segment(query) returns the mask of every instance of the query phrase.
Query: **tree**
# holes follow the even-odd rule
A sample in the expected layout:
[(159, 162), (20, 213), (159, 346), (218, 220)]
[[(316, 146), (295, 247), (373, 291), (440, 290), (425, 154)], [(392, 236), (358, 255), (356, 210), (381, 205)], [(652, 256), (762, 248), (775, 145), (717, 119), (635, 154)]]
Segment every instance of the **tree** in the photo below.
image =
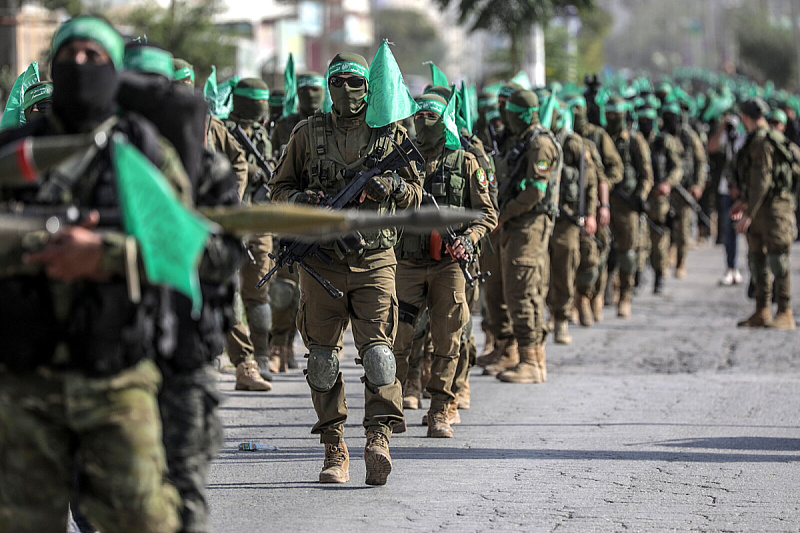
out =
[(202, 84), (205, 79), (210, 73), (212, 65), (216, 66), (219, 79), (232, 75), (235, 64), (235, 48), (212, 22), (212, 17), (220, 11), (222, 6), (221, 0), (172, 0), (170, 8), (162, 8), (154, 3), (137, 4), (127, 15), (122, 15), (119, 23), (130, 25), (133, 29), (135, 35), (146, 35), (149, 41), (158, 44), (171, 52), (175, 56), (186, 60), (194, 66), (198, 84)]
[(595, 0), (462, 0), (455, 2), (451, 0), (434, 0), (432, 1), (444, 10), (452, 4), (457, 3), (459, 12), (459, 22), (469, 24), (470, 31), (483, 30), (491, 30), (507, 35), (510, 40), (510, 51), (511, 71), (521, 70), (524, 60), (524, 43), (536, 23), (546, 28), (549, 21), (561, 10), (569, 6), (574, 6), (580, 9), (589, 9), (595, 5)]
[(375, 34), (378, 39), (386, 38), (395, 45), (392, 51), (403, 73), (409, 75), (429, 76), (430, 68), (422, 62), (431, 61), (440, 65), (445, 57), (445, 48), (434, 27), (428, 18), (415, 11), (396, 9), (378, 10), (375, 14)]
[(771, 80), (779, 87), (794, 86), (796, 78), (797, 52), (794, 46), (794, 40), (791, 26), (781, 26), (770, 21), (764, 9), (757, 9), (752, 6), (744, 6), (737, 12), (736, 37), (739, 46), (740, 62), (738, 69), (743, 73), (761, 82)]

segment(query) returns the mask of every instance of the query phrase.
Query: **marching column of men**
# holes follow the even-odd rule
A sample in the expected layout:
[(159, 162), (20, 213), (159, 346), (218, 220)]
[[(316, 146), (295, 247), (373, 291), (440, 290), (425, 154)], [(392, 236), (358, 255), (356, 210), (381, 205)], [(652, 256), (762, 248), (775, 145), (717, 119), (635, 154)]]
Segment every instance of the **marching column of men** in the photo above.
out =
[[(212, 114), (194, 88), (193, 66), (151, 43), (125, 43), (113, 27), (97, 17), (81, 16), (62, 24), (51, 42), (52, 80), (31, 85), (21, 98), (26, 125), (0, 133), (0, 146), (43, 137), (80, 136), (128, 141), (158, 169), (185, 206), (215, 206), (273, 202), (325, 207), (360, 176), (368, 177), (353, 201), (360, 210), (388, 214), (429, 204), (481, 213), (474, 222), (421, 235), (403, 234), (395, 227), (320, 241), (299, 271), (281, 268), (266, 287), (255, 286), (273, 264), (269, 252), (291, 246), (267, 233), (241, 239), (220, 234), (207, 239), (198, 271), (203, 304), (199, 311), (185, 295), (148, 282), (137, 242), (122, 230), (113, 144), (105, 141), (56, 165), (26, 187), (0, 187), (0, 203), (22, 209), (72, 205), (82, 210), (80, 222), (33, 243), (26, 239), (0, 258), (0, 463), (0, 521), (16, 531), (65, 530), (69, 505), (103, 531), (209, 531), (205, 484), (209, 464), (222, 442), (213, 360), (225, 348), (236, 369), (236, 390), (269, 391), (272, 374), (295, 367), (293, 344), (296, 330), (307, 348), (305, 375), (318, 421), (311, 430), (324, 446), (320, 483), (347, 483), (350, 458), (344, 427), (348, 414), (341, 363), (344, 330), (350, 325), (363, 372), (366, 484), (384, 485), (392, 470), (391, 437), (408, 430), (404, 410), (418, 408), (423, 387), (431, 402), (424, 422), (429, 438), (452, 438), (459, 409), (470, 405), (468, 376), (476, 355), (470, 313), (478, 290), (482, 291), (486, 345), (477, 363), (503, 383), (544, 383), (547, 379), (548, 306), (556, 344), (571, 344), (568, 322), (577, 314), (583, 327), (603, 320), (603, 305), (616, 305), (618, 318), (627, 318), (647, 260), (654, 271), (653, 293), (662, 294), (670, 266), (678, 279), (684, 278), (694, 216), (707, 183), (706, 147), (686, 93), (666, 83), (637, 97), (611, 96), (599, 106), (595, 88), (557, 100), (556, 88), (538, 94), (513, 83), (479, 93), (475, 124), (457, 124), (452, 111), (460, 96), (448, 87), (430, 87), (416, 102), (413, 145), (398, 120), (376, 128), (369, 119), (370, 67), (363, 56), (342, 52), (332, 59), (324, 76), (308, 71), (297, 78), (299, 112), (283, 117), (283, 100), (259, 78), (241, 79), (232, 90), (233, 107), (226, 123)], [(784, 134), (789, 120), (758, 98), (741, 98), (737, 108), (747, 137), (732, 161), (726, 159), (727, 229), (746, 234), (756, 309), (740, 326), (792, 329), (789, 252), (795, 237), (800, 151)], [(418, 364), (425, 349), (431, 353), (428, 377), (422, 386)], [(725, 118), (707, 145), (721, 151)], [(131, 277), (143, 280), (141, 295), (132, 290)], [(329, 113), (322, 110), (326, 89), (333, 103)], [(493, 273), (478, 289), (479, 271)], [(400, 153), (404, 164), (385, 168)]]

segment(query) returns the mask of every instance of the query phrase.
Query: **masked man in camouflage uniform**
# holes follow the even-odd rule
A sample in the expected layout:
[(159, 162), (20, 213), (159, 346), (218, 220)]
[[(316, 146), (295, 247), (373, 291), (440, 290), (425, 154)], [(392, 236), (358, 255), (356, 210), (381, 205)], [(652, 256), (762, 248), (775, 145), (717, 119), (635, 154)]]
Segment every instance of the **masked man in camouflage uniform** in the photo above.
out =
[[(91, 229), (100, 219), (95, 211), (80, 225), (66, 227), (31, 250), (32, 240), (3, 255), (0, 282), (0, 426), (0, 523), (4, 530), (24, 532), (66, 531), (69, 498), (75, 489), (75, 466), (79, 466), (80, 509), (99, 530), (125, 532), (175, 532), (178, 527), (178, 494), (164, 479), (166, 468), (156, 395), (162, 378), (153, 362), (155, 322), (160, 321), (158, 290), (144, 285), (139, 303), (134, 302), (125, 281), (136, 270), (137, 244), (118, 229), (101, 232)], [(98, 18), (83, 16), (68, 21), (58, 29), (52, 41), (53, 113), (0, 135), (0, 146), (25, 138), (102, 132), (108, 140), (121, 133), (160, 170), (184, 202), (190, 203), (191, 186), (175, 152), (148, 121), (135, 114), (115, 115), (115, 96), (123, 53), (123, 39), (110, 25)], [(109, 144), (80, 153), (41, 177), (39, 182), (22, 189), (0, 191), (0, 199), (36, 205), (74, 205), (82, 209), (118, 210), (117, 179)]]
[[(321, 249), (331, 257), (328, 265), (315, 257), (305, 258), (314, 269), (345, 294), (343, 298), (334, 298), (304, 270), (300, 271), (301, 300), (297, 326), (308, 350), (307, 378), (318, 421), (312, 430), (325, 446), (325, 459), (320, 482), (346, 482), (349, 478), (349, 455), (344, 440), (344, 423), (347, 417), (343, 378), (338, 368), (344, 330), (350, 322), (360, 362), (365, 368), (365, 416), (362, 422), (368, 436), (364, 454), (367, 473), (366, 484), (384, 485), (392, 468), (388, 445), (393, 427), (403, 422), (402, 387), (396, 376), (396, 364), (392, 348), (397, 327), (397, 304), (395, 292), (396, 260), (393, 249), (398, 237), (395, 228), (354, 236), (322, 244)], [(375, 130), (365, 123), (368, 67), (365, 59), (357, 54), (341, 53), (331, 61), (327, 75), (333, 106), (333, 113), (317, 113), (297, 126), (280, 161), (271, 185), (273, 201), (316, 205), (341, 190), (353, 175), (374, 165), (406, 138), (405, 131), (392, 124)], [(421, 185), (415, 169), (404, 167), (395, 172), (373, 177), (365, 187), (360, 209), (389, 213), (397, 209), (416, 208), (421, 202)]]
[[(474, 260), (478, 242), (496, 225), (496, 216), (489, 194), (488, 178), (484, 169), (479, 166), (475, 157), (459, 148), (446, 148), (447, 131), (443, 116), (448, 102), (438, 94), (428, 94), (418, 99), (419, 110), (415, 117), (416, 143), (426, 161), (424, 189), (441, 207), (470, 208), (483, 212), (483, 219), (457, 229), (455, 243), (444, 243), (438, 233), (423, 235), (405, 235), (397, 245), (396, 252), (399, 258), (397, 277), (397, 291), (399, 299), (400, 319), (395, 347), (399, 380), (405, 381), (409, 355), (414, 338), (414, 324), (425, 307), (429, 310), (431, 336), (434, 349), (430, 379), (426, 387), (432, 398), (427, 420), (429, 437), (453, 437), (453, 431), (449, 423), (448, 410), (458, 408), (452, 386), (458, 366), (461, 329), (470, 318), (465, 289), (465, 277), (456, 260)], [(456, 131), (450, 131), (451, 140), (457, 140)]]
[[(646, 115), (639, 117), (640, 131), (650, 133), (646, 136), (650, 147), (654, 184), (648, 198), (649, 209), (648, 216), (660, 228), (662, 233), (651, 227), (650, 232), (651, 251), (650, 256), (651, 265), (655, 273), (654, 286), (654, 294), (661, 294), (663, 290), (663, 281), (668, 265), (670, 230), (668, 223), (670, 215), (670, 193), (673, 186), (681, 181), (683, 174), (681, 155), (683, 149), (679, 139), (667, 131), (659, 132), (655, 130), (654, 121)], [(680, 110), (677, 103), (670, 103), (662, 108), (662, 113), (670, 113), (680, 117)]]
[[(737, 175), (742, 197), (731, 209), (731, 217), (738, 220), (736, 232), (746, 234), (748, 242), (748, 259), (756, 287), (756, 310), (749, 318), (738, 323), (738, 327), (766, 327), (791, 330), (796, 329), (791, 306), (790, 247), (796, 236), (797, 229), (794, 217), (794, 200), (792, 192), (792, 183), (800, 162), (795, 159), (787, 139), (778, 131), (769, 129), (765, 117), (769, 107), (760, 99), (752, 99), (742, 104), (740, 114), (744, 126), (748, 133), (747, 140), (737, 156)], [(772, 299), (773, 278), (777, 302), (777, 314), (772, 319), (770, 307)]]
[(501, 175), (507, 176), (504, 183), (501, 179), (499, 228), (501, 233), (502, 274), (505, 298), (519, 352), (519, 362), (514, 368), (497, 374), (497, 378), (504, 382), (525, 383), (540, 383), (546, 380), (545, 338), (547, 333), (545, 321), (545, 302), (547, 291), (548, 247), (557, 208), (563, 157), (561, 147), (553, 134), (540, 125), (538, 112), (539, 102), (534, 92), (519, 89), (510, 96), (505, 107), (510, 132), (514, 140), (513, 148), (497, 163)]

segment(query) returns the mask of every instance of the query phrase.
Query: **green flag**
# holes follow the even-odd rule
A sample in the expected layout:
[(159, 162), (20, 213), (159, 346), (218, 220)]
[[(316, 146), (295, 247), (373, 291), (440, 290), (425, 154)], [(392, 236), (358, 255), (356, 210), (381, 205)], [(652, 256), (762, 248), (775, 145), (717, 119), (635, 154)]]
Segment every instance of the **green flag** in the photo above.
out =
[(182, 205), (160, 171), (135, 147), (120, 136), (113, 139), (113, 160), (118, 181), (120, 204), (125, 231), (138, 241), (147, 278), (152, 284), (164, 284), (190, 297), (193, 305), (193, 314), (197, 317), (203, 304), (197, 268), (211, 229), (210, 223)]
[(540, 101), (540, 121), (543, 126), (548, 129), (552, 129), (552, 120), (555, 109), (559, 105), (557, 88), (554, 87), (554, 91), (550, 93), (550, 95), (543, 99), (545, 101)]
[(10, 92), (2, 118), (0, 122), (0, 130), (17, 127), (25, 123), (23, 108), (23, 99), (25, 91), (31, 86), (40, 81), (39, 71), (37, 62), (33, 62), (27, 68), (16, 80)]
[(284, 82), (285, 92), (284, 97), (283, 116), (287, 116), (296, 113), (298, 104), (297, 83), (293, 56), (290, 52), (285, 70), (284, 77)]
[(388, 45), (388, 41), (384, 40), (375, 55), (369, 69), (369, 86), (367, 96), (368, 106), (366, 116), (366, 123), (373, 128), (379, 128), (411, 116), (418, 110), (418, 106), (410, 94), (398, 65)]
[(437, 86), (448, 87), (448, 80), (444, 72), (439, 69), (431, 60), (427, 63), (430, 65), (431, 73), (432, 85)]
[(205, 100), (209, 103), (210, 112), (219, 118), (224, 119), (228, 117), (233, 107), (232, 98), (232, 93), (240, 78), (236, 76), (218, 84), (216, 74), (216, 68), (212, 65), (212, 70), (205, 84), (203, 91)]
[(532, 90), (532, 84), (528, 75), (525, 71), (519, 71), (511, 80), (511, 82), (520, 85), (523, 89), (528, 90)]
[(457, 93), (455, 86), (453, 84), (451, 96), (443, 113), (442, 118), (445, 128), (446, 149), (456, 150), (461, 148), (459, 129), (456, 122)]
[(456, 114), (455, 119), (459, 132), (465, 129), (472, 135), (472, 125), (473, 123), (468, 90), (464, 81), (462, 81), (460, 89), (455, 93), (457, 97), (456, 104)]

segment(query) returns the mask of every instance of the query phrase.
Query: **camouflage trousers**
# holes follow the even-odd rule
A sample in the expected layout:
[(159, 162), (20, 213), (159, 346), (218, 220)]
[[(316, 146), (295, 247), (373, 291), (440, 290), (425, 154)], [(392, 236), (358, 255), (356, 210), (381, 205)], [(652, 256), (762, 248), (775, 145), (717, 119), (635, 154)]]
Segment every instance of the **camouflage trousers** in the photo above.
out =
[(768, 307), (772, 301), (773, 280), (776, 300), (780, 311), (791, 309), (791, 268), (789, 262), (791, 245), (797, 234), (793, 203), (790, 199), (778, 197), (769, 202), (765, 202), (758, 210), (747, 233), (748, 251), (748, 261), (756, 289), (755, 297), (758, 307)]
[(658, 274), (664, 274), (668, 268), (668, 259), (670, 244), (670, 231), (667, 225), (667, 220), (670, 209), (670, 200), (669, 196), (659, 195), (654, 188), (649, 197), (650, 210), (649, 215), (651, 219), (663, 229), (664, 235), (660, 235), (650, 227), (650, 240), (651, 244), (650, 255), (650, 261), (654, 271)]
[(549, 240), (550, 270), (549, 289), (546, 302), (552, 311), (555, 320), (560, 321), (567, 320), (573, 310), (576, 276), (580, 261), (580, 228), (566, 219), (560, 219), (555, 223), (553, 233)]
[(80, 473), (78, 486), (80, 509), (94, 526), (102, 531), (172, 533), (178, 529), (179, 496), (166, 479), (166, 467), (156, 395), (161, 378), (157, 368), (150, 360), (142, 362), (111, 377), (90, 378), (78, 372), (59, 372), (41, 368), (35, 372), (19, 373), (0, 372), (0, 528), (5, 531), (38, 533), (66, 531), (68, 504), (76, 488), (74, 474), (76, 463)]
[(159, 399), (163, 428), (163, 438), (170, 480), (178, 490), (183, 502), (181, 533), (206, 533), (210, 531), (206, 493), (208, 467), (223, 443), (222, 425), (217, 416), (217, 408), (220, 402), (220, 395), (217, 391), (215, 373), (207, 366), (196, 370), (174, 373), (165, 372), (163, 384)]

